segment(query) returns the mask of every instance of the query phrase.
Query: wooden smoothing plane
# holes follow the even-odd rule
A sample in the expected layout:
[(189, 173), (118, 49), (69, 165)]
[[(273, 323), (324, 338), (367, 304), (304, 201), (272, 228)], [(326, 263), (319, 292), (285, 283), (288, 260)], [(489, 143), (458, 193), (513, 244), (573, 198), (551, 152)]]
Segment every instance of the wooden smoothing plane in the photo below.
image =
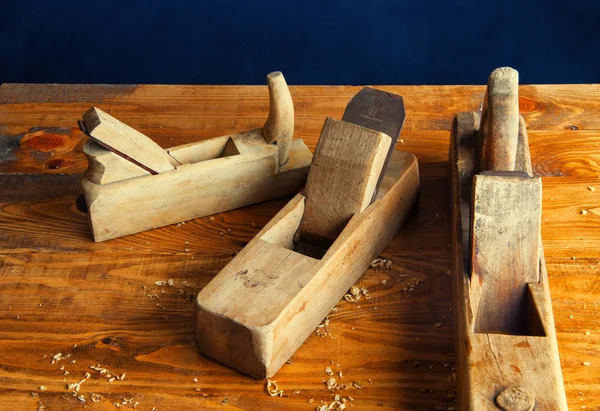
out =
[(90, 137), (83, 149), (90, 165), (81, 180), (91, 228), (95, 242), (102, 241), (249, 205), (279, 197), (298, 193), (305, 183), (313, 156), (302, 140), (292, 140), (294, 129), (294, 111), (292, 99), (283, 75), (279, 72), (272, 72), (267, 77), (270, 100), (269, 115), (263, 128), (188, 144), (164, 150), (149, 138), (95, 107), (87, 111), (79, 122), (80, 129)]
[(562, 377), (541, 235), (542, 185), (541, 178), (533, 176), (525, 121), (519, 114), (518, 89), (518, 72), (507, 67), (497, 69), (490, 74), (482, 112), (460, 112), (453, 120), (449, 158), (452, 203), (454, 307), (456, 328), (457, 394), (461, 410), (567, 410), (567, 404)]
[(197, 345), (200, 352), (226, 365), (256, 378), (266, 378), (276, 373), (366, 270), (373, 260), (395, 236), (418, 199), (419, 181), (417, 160), (412, 154), (393, 150), (405, 117), (402, 97), (366, 87), (352, 99), (341, 121), (328, 118), (325, 122), (315, 151), (305, 190), (290, 201), (258, 234), (197, 296), (195, 328)]

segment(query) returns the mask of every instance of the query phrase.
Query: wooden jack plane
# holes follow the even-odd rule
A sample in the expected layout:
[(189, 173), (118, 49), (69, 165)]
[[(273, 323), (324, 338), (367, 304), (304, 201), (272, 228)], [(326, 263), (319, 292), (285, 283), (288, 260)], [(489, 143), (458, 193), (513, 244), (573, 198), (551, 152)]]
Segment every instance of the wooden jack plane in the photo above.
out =
[(164, 150), (149, 138), (95, 107), (87, 111), (79, 122), (80, 129), (90, 137), (83, 149), (90, 165), (81, 180), (91, 228), (95, 242), (102, 241), (253, 204), (279, 197), (298, 193), (304, 185), (313, 156), (302, 140), (292, 140), (294, 129), (294, 111), (292, 99), (283, 75), (279, 72), (272, 72), (267, 77), (270, 100), (269, 115), (263, 128), (188, 144)]
[(453, 283), (457, 366), (457, 395), (461, 410), (567, 410), (567, 405), (562, 376), (541, 235), (542, 185), (541, 178), (533, 176), (525, 121), (519, 114), (518, 89), (518, 72), (506, 67), (497, 69), (490, 74), (482, 112), (460, 112), (454, 119), (451, 135), (449, 159), (451, 182), (453, 239), (452, 244)]
[(196, 342), (200, 352), (226, 365), (256, 378), (265, 378), (274, 375), (313, 331), (397, 233), (418, 199), (419, 181), (417, 160), (412, 154), (394, 150), (405, 116), (402, 97), (366, 87), (351, 100), (341, 121), (328, 118), (324, 124), (309, 173), (305, 190), (292, 199), (258, 234), (197, 296), (195, 326)]

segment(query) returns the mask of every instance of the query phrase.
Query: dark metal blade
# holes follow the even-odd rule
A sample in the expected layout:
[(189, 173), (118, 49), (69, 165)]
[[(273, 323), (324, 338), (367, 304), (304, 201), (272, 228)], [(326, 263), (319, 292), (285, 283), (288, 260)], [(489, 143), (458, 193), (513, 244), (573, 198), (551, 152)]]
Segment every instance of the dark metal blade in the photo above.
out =
[(368, 87), (366, 87), (354, 96), (347, 106), (343, 116), (341, 120), (363, 127), (382, 132), (391, 137), (392, 141), (381, 173), (376, 188), (378, 188), (383, 178), (386, 169), (398, 139), (406, 117), (403, 99), (401, 96)]

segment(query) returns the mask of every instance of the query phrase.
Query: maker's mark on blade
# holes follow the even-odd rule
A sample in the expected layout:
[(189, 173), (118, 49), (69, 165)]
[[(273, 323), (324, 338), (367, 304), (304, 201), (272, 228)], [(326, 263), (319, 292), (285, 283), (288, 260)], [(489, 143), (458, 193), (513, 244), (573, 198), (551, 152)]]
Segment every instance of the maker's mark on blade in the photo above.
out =
[(347, 106), (341, 120), (384, 133), (392, 138), (392, 146), (394, 146), (398, 138), (406, 117), (404, 103), (402, 97), (398, 95), (368, 87), (366, 87), (354, 96)]

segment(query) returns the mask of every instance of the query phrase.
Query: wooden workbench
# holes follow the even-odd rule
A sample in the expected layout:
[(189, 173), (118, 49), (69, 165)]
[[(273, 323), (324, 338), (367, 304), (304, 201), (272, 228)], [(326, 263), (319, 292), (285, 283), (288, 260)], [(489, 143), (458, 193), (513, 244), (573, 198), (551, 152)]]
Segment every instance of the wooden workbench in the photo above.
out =
[[(369, 289), (372, 299), (355, 303), (340, 301), (338, 311), (330, 315), (330, 337), (312, 335), (275, 377), (284, 397), (269, 397), (264, 382), (251, 379), (196, 353), (193, 335), (193, 298), (289, 199), (282, 199), (101, 243), (93, 243), (85, 217), (74, 205), (80, 192), (79, 179), (87, 164), (81, 148), (85, 139), (75, 122), (93, 104), (168, 147), (262, 126), (268, 110), (267, 87), (199, 86), (22, 85), (3, 84), (0, 91), (0, 409), (81, 409), (115, 409), (114, 403), (134, 398), (122, 406), (146, 410), (190, 409), (309, 410), (334, 397), (325, 387), (325, 367), (343, 371), (341, 382), (362, 384), (336, 393), (352, 399), (353, 410), (445, 410), (454, 408), (453, 333), (449, 243), (450, 239), (447, 161), (450, 124), (456, 112), (477, 109), (483, 98), (484, 86), (410, 87), (381, 87), (405, 97), (407, 118), (399, 147), (416, 155), (420, 163), (422, 191), (419, 211), (381, 255), (392, 261), (392, 268), (370, 268), (358, 283)], [(600, 409), (600, 108), (600, 85), (521, 86), (519, 107), (527, 122), (535, 174), (543, 177), (543, 238), (566, 391), (571, 409)], [(344, 107), (359, 87), (290, 87), (296, 110), (296, 136), (314, 150), (325, 116), (341, 118)], [(79, 389), (87, 402), (81, 403), (65, 386), (82, 379), (87, 371), (92, 375)], [(110, 382), (89, 366), (99, 364), (126, 378)], [(155, 282), (173, 279), (174, 286), (155, 286)], [(90, 401), (91, 392), (104, 396), (97, 404)], [(71, 356), (52, 364), (52, 355)]]

